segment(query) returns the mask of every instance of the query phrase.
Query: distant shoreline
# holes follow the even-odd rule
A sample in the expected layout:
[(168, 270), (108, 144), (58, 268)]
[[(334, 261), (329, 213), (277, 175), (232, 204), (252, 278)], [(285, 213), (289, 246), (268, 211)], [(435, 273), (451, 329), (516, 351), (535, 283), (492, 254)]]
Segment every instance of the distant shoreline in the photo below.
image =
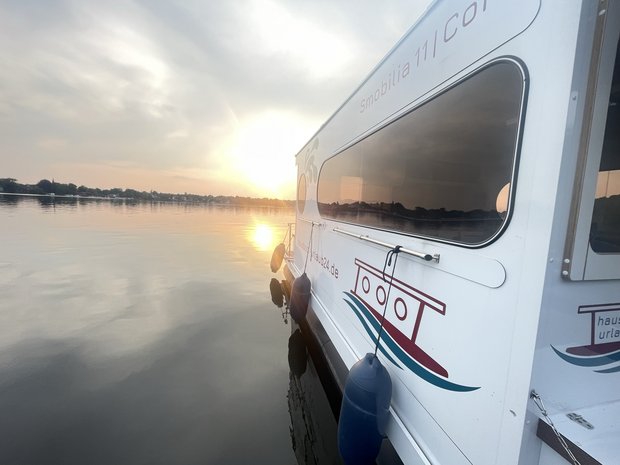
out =
[(130, 197), (108, 196), (91, 196), (75, 194), (60, 194), (48, 193), (44, 194), (0, 192), (0, 196), (43, 198), (65, 200), (92, 200), (116, 202), (147, 203), (173, 203), (212, 206), (266, 208), (293, 209), (295, 202), (291, 200), (269, 199), (264, 199), (244, 197), (220, 196), (214, 197), (213, 200), (199, 199), (188, 199), (183, 196), (178, 196), (172, 199), (138, 199)]
[(0, 178), (0, 194), (7, 195), (41, 196), (50, 198), (79, 199), (118, 200), (136, 202), (168, 202), (215, 205), (249, 206), (283, 208), (294, 208), (295, 201), (278, 199), (212, 195), (201, 195), (186, 193), (181, 194), (165, 193), (154, 191), (140, 191), (129, 188), (113, 188), (109, 189), (93, 188), (82, 185), (78, 186), (73, 183), (61, 183), (54, 180), (43, 179), (35, 184), (21, 184), (14, 178), (8, 178)]

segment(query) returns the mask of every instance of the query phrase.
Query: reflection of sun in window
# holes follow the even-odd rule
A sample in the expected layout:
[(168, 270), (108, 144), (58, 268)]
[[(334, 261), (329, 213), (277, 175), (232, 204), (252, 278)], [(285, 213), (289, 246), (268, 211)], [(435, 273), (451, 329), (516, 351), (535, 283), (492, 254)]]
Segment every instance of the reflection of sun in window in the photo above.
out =
[(351, 176), (342, 176), (340, 182), (340, 195), (339, 200), (343, 203), (351, 203), (359, 201), (362, 199), (362, 191), (363, 181), (361, 177)]
[(506, 183), (503, 187), (498, 194), (496, 200), (496, 210), (502, 218), (505, 218), (508, 208), (508, 202), (510, 187), (510, 183)]
[(596, 199), (600, 198), (609, 197), (616, 195), (620, 195), (620, 170), (610, 170), (606, 171), (600, 171), (598, 175), (596, 191)]
[(271, 227), (265, 224), (257, 224), (254, 229), (250, 231), (250, 237), (251, 241), (256, 249), (260, 251), (267, 251), (272, 249), (274, 245), (274, 236), (273, 231)]

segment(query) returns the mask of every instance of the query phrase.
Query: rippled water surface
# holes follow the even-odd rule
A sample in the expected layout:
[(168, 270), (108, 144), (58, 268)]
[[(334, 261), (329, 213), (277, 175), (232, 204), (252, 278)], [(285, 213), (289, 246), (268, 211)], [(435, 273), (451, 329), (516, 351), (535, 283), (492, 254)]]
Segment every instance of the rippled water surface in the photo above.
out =
[(164, 204), (127, 204), (120, 202), (0, 196), (0, 450), (0, 463), (21, 464), (296, 464), (289, 431), (287, 341), (291, 331), (269, 299), (270, 253), (285, 234), (286, 223), (292, 220), (294, 212)]

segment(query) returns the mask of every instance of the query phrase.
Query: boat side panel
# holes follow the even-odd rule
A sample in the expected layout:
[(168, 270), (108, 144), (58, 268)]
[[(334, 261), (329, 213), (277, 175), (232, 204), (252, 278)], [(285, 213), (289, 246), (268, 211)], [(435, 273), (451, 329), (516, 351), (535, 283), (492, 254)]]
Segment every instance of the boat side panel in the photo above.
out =
[[(585, 281), (570, 281), (562, 278), (564, 241), (570, 233), (570, 201), (574, 187), (572, 182), (578, 162), (578, 144), (583, 128), (587, 127), (583, 102), (587, 85), (589, 62), (584, 53), (578, 55), (570, 94), (575, 97), (575, 118), (567, 120), (561, 178), (569, 180), (559, 185), (555, 202), (554, 221), (547, 261), (545, 284), (531, 387), (541, 395), (550, 414), (564, 416), (569, 413), (582, 414), (585, 419), (592, 421), (594, 429), (589, 430), (580, 426), (575, 427), (576, 435), (568, 438), (581, 444), (593, 444), (588, 451), (594, 457), (620, 455), (620, 448), (617, 441), (608, 441), (603, 437), (596, 437), (597, 431), (605, 431), (605, 421), (595, 420), (602, 411), (612, 412), (612, 407), (620, 402), (620, 308), (620, 281), (616, 279), (604, 279)], [(581, 33), (588, 39), (594, 37), (598, 5), (585, 3)], [(534, 442), (535, 433), (532, 426), (542, 413), (531, 403), (529, 414), (533, 419), (528, 428), (529, 442)], [(582, 49), (591, 50), (592, 41), (583, 40)], [(618, 16), (616, 11), (614, 43), (617, 47), (617, 32)], [(612, 433), (608, 427), (608, 437), (618, 437), (617, 425)], [(547, 455), (553, 454), (545, 449)]]
[[(552, 213), (561, 198), (570, 197), (561, 186), (561, 153), (572, 106), (570, 97), (580, 6), (557, 1), (529, 10), (530, 5), (513, 2), (529, 14), (529, 21), (515, 12), (519, 33), (536, 17), (527, 31), (510, 40), (510, 34), (492, 50), (477, 45), (477, 55), (464, 65), (450, 53), (436, 63), (446, 74), (442, 86), (446, 86), (487, 61), (500, 56), (516, 56), (524, 62), (532, 79), (524, 128), (519, 176), (511, 225), (495, 243), (477, 251), (350, 225), (345, 228), (360, 235), (370, 234), (387, 243), (402, 245), (414, 250), (442, 255), (439, 265), (400, 255), (395, 276), (403, 284), (393, 293), (390, 304), (400, 297), (407, 306), (407, 315), (417, 319), (399, 327), (399, 318), (404, 316), (403, 307), (393, 307), (391, 336), (396, 342), (399, 328), (417, 329), (414, 346), (409, 353), (386, 340), (380, 355), (395, 380), (393, 408), (396, 422), (406, 430), (431, 464), (517, 464), (526, 414), (537, 327), (544, 288), (548, 279), (550, 243), (562, 235), (551, 233), (555, 220)], [(298, 221), (296, 258), (301, 269), (309, 249), (308, 272), (312, 281), (319, 316), (346, 364), (350, 366), (366, 352), (374, 349), (373, 310), (382, 312), (375, 270), (383, 269), (387, 250), (333, 232), (343, 224), (321, 219), (316, 206), (316, 179), (307, 174), (309, 189), (304, 217), (321, 225)], [(334, 153), (429, 97), (430, 81), (420, 70), (415, 87), (408, 87), (402, 82), (372, 102), (372, 115), (360, 111), (362, 103), (354, 97), (366, 94), (402, 62), (398, 49), (349, 101), (298, 155), (299, 174), (310, 173)], [(484, 273), (476, 273), (476, 267), (484, 267), (484, 261), (501, 264), (504, 274), (490, 266)], [(403, 53), (411, 54), (416, 48), (406, 41)], [(500, 3), (487, 2), (487, 12)], [(393, 441), (399, 453), (406, 449)]]
[[(383, 124), (386, 120), (418, 104), (461, 72), (525, 30), (535, 18), (540, 6), (539, 0), (530, 0), (518, 2), (504, 2), (496, 0), (458, 0), (437, 2), (428, 16), (421, 19), (416, 26), (384, 60), (345, 103), (297, 155), (299, 166), (306, 166), (309, 155), (314, 155), (316, 161), (325, 159)], [(319, 140), (320, 156), (316, 152), (317, 140)]]

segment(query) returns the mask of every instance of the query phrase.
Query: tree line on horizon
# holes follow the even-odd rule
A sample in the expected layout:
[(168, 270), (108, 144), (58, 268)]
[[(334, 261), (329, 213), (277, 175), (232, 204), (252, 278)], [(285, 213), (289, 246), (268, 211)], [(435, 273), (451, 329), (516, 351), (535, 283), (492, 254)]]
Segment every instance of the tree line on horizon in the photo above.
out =
[(21, 184), (14, 178), (0, 178), (0, 193), (38, 195), (48, 195), (116, 199), (123, 199), (144, 202), (181, 202), (215, 204), (224, 204), (244, 206), (294, 207), (294, 201), (277, 199), (233, 196), (225, 196), (201, 195), (185, 193), (181, 194), (163, 193), (155, 191), (138, 191), (134, 189), (126, 189), (116, 188), (108, 189), (92, 188), (82, 185), (78, 186), (72, 183), (61, 183), (44, 179), (35, 184)]

